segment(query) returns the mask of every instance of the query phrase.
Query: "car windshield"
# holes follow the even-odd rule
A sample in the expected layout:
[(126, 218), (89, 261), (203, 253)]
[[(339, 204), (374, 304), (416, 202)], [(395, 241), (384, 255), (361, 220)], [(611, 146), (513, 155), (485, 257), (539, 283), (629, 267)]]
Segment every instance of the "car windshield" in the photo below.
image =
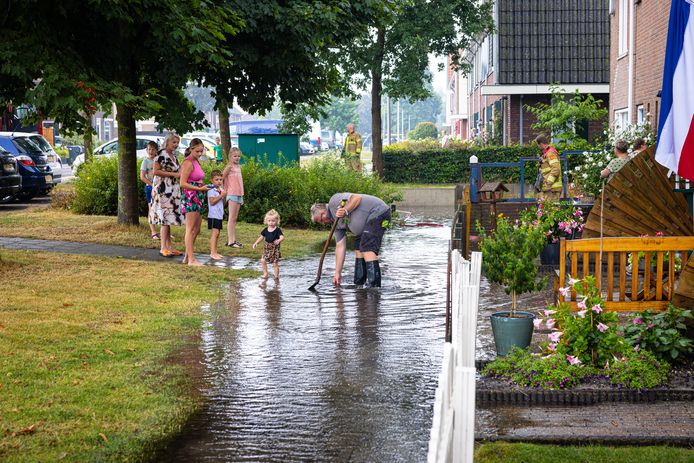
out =
[(36, 135), (33, 136), (29, 137), (29, 139), (40, 147), (44, 152), (48, 152), (51, 151), (51, 146), (42, 136)]
[(42, 149), (35, 143), (27, 137), (16, 137), (11, 140), (15, 146), (20, 154), (43, 154)]

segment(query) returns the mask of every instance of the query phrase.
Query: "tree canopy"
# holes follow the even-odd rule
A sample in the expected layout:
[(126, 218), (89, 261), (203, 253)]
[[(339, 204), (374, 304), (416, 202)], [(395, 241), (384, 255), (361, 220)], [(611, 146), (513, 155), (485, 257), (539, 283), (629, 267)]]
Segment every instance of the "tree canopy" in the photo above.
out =
[(454, 66), (461, 66), (461, 51), (467, 48), (476, 35), (492, 29), (491, 2), (480, 3), (473, 0), (403, 0), (380, 2), (380, 9), (372, 15), (362, 32), (344, 51), (340, 64), (352, 83), (364, 89), (371, 84), (373, 155), (374, 171), (382, 175), (383, 167), (382, 157), (381, 98), (384, 93), (394, 98), (407, 98), (413, 101), (424, 99), (431, 95), (425, 84), (430, 83), (431, 75), (427, 72), (429, 54), (449, 55)]
[(342, 25), (363, 22), (378, 2), (371, 0), (344, 1), (336, 0), (279, 2), (275, 0), (242, 1), (161, 0), (137, 0), (121, 3), (68, 0), (58, 3), (40, 0), (10, 0), (8, 14), (0, 19), (3, 32), (14, 39), (0, 43), (0, 99), (32, 104), (68, 129), (82, 130), (89, 127), (91, 113), (100, 106), (108, 109), (113, 101), (118, 111), (119, 141), (119, 222), (138, 223), (134, 136), (136, 120), (154, 116), (161, 127), (183, 132), (201, 124), (204, 117), (185, 96), (183, 91), (190, 78), (213, 89), (218, 104), (236, 100), (244, 109), (255, 112), (269, 109), (277, 96), (289, 110), (301, 104), (321, 105), (326, 102), (331, 92), (341, 81), (332, 55), (355, 33)]
[(354, 123), (356, 127), (359, 123), (358, 102), (350, 97), (333, 97), (328, 105), (325, 109), (325, 116), (321, 118), (321, 128), (336, 131), (345, 132), (347, 124)]

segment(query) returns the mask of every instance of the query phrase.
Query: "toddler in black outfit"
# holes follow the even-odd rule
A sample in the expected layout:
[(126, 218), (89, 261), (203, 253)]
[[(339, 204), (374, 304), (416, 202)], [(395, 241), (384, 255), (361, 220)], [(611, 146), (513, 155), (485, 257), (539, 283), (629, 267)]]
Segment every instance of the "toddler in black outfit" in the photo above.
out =
[(268, 277), (268, 273), (267, 264), (272, 262), (273, 266), (275, 279), (279, 279), (279, 259), (281, 258), (280, 247), (281, 243), (284, 239), (284, 235), (279, 227), (280, 216), (273, 208), (265, 214), (264, 223), (267, 226), (261, 231), (260, 235), (254, 243), (252, 247), (255, 249), (260, 242), (265, 238), (265, 244), (261, 260), (263, 277)]

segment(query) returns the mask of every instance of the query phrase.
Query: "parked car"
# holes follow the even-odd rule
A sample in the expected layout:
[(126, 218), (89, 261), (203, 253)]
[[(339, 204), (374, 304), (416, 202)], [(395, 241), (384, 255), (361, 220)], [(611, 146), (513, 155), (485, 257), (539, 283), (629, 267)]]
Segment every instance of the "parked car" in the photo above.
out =
[(18, 169), (17, 162), (12, 154), (0, 147), (0, 202), (8, 202), (14, 199), (16, 195), (20, 192), (21, 186), (21, 176)]
[(41, 135), (37, 133), (13, 132), (14, 137), (24, 137), (28, 138), (38, 146), (45, 154), (47, 158), (47, 163), (50, 167), (52, 171), (53, 185), (60, 184), (62, 173), (62, 161), (48, 141)]
[(300, 142), (300, 155), (310, 155), (315, 154), (316, 150), (307, 142)]
[(16, 133), (0, 132), (0, 147), (14, 156), (17, 163), (17, 167), (22, 179), (21, 182), (21, 188), (17, 196), (18, 198), (29, 199), (35, 196), (49, 193), (53, 186), (53, 172), (47, 162), (47, 157), (44, 151), (33, 141), (29, 137), (21, 136), (15, 136)]
[(194, 136), (184, 135), (181, 139), (179, 145), (178, 151), (184, 153), (186, 148), (188, 147), (193, 138), (200, 138), (203, 143), (205, 147), (205, 151), (203, 155), (207, 160), (212, 160), (216, 159), (215, 153), (214, 151), (215, 141), (207, 137), (199, 137)]
[[(151, 141), (155, 141), (160, 147), (164, 139), (163, 137), (147, 135), (136, 135), (136, 153), (137, 159), (143, 159), (147, 156), (146, 149), (147, 144)], [(117, 156), (118, 152), (118, 139), (114, 138), (96, 148), (93, 152), (94, 160), (102, 156), (107, 157)], [(84, 163), (84, 154), (80, 154), (74, 159), (72, 166), (73, 173), (76, 175), (80, 165)]]

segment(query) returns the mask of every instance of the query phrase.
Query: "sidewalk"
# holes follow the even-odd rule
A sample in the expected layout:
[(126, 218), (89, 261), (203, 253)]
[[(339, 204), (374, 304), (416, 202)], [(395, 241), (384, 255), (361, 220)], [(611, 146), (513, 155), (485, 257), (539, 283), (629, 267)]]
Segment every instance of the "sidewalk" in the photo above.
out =
[[(0, 248), (35, 251), (54, 252), (72, 254), (90, 255), (106, 257), (118, 257), (130, 259), (157, 262), (176, 263), (180, 264), (182, 257), (172, 258), (166, 258), (161, 256), (158, 249), (141, 248), (125, 246), (50, 240), (42, 240), (18, 237), (0, 237)], [(233, 269), (246, 269), (252, 262), (249, 258), (227, 256), (223, 259), (217, 261), (210, 259), (209, 255), (195, 253), (196, 259), (205, 265)]]

